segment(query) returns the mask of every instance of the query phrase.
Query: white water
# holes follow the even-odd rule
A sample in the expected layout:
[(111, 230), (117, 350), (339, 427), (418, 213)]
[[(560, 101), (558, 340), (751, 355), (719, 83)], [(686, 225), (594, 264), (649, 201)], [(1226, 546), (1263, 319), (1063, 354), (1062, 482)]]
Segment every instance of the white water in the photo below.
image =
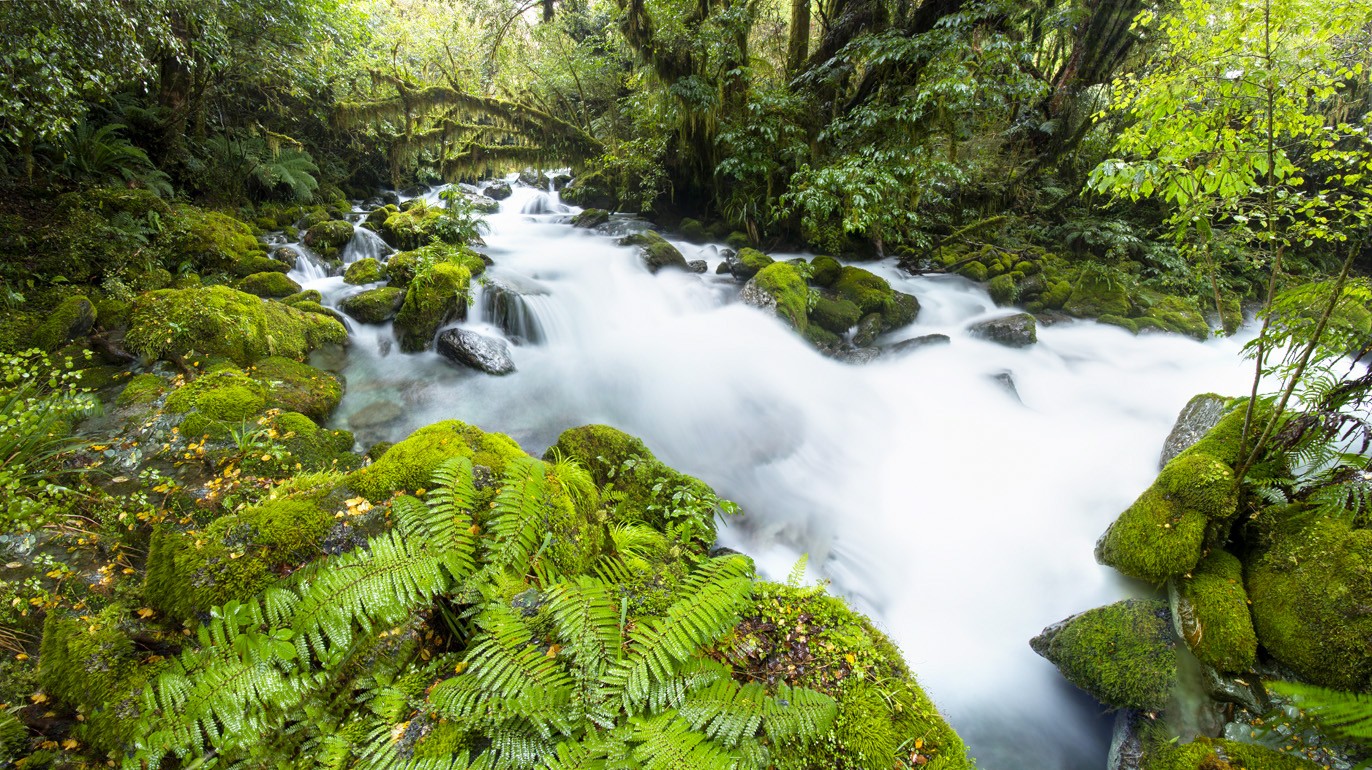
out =
[[(380, 404), (399, 404), (404, 416), (384, 426), (357, 431), (360, 443), (397, 439), (427, 422), (455, 417), (512, 436), (537, 455), (566, 427), (604, 421), (641, 437), (667, 463), (705, 479), (747, 512), (723, 532), (722, 542), (753, 555), (767, 574), (782, 578), (800, 554), (809, 553), (811, 572), (874, 616), (901, 646), (920, 680), (988, 770), (1103, 768), (1109, 735), (1098, 705), (1068, 686), (1026, 643), (1042, 626), (1137, 591), (1092, 560), (1092, 544), (1108, 524), (1152, 480), (1162, 440), (1184, 402), (1199, 391), (1244, 392), (1249, 368), (1237, 357), (1241, 339), (1198, 342), (1174, 336), (1134, 336), (1113, 327), (1078, 322), (1040, 329), (1038, 345), (1017, 351), (967, 337), (967, 324), (1002, 313), (979, 287), (955, 277), (909, 278), (888, 264), (872, 267), (924, 305), (918, 321), (886, 342), (938, 332), (954, 340), (855, 368), (820, 356), (777, 320), (737, 302), (738, 284), (713, 274), (717, 250), (678, 243), (687, 259), (706, 258), (712, 271), (703, 276), (667, 271), (654, 276), (609, 238), (565, 225), (564, 211), (554, 194), (519, 187), (490, 220), (489, 249), (498, 273), (530, 279), (546, 293), (528, 298), (544, 342), (511, 349), (519, 372), (501, 379), (455, 368), (434, 354), (381, 353), (391, 329), (358, 325), (346, 372), (348, 388), (337, 422), (346, 428), (352, 415), (376, 415)], [(295, 274), (331, 302), (353, 290), (338, 279)], [(1022, 403), (992, 378), (1011, 371)], [(467, 325), (500, 334), (476, 312)]]

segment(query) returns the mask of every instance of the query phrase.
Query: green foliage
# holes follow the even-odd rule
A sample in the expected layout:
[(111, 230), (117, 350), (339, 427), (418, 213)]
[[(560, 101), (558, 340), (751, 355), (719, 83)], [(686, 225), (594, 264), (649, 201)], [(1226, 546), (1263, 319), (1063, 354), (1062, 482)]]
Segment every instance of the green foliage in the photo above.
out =
[(1365, 748), (1372, 748), (1372, 697), (1367, 694), (1335, 690), (1296, 682), (1276, 681), (1267, 684), (1272, 691), (1292, 698), (1304, 717), (1310, 718), (1328, 736), (1357, 743)]
[(60, 159), (55, 166), (55, 172), (73, 182), (84, 184), (121, 184), (142, 186), (162, 197), (170, 197), (172, 193), (170, 181), (166, 174), (155, 168), (144, 151), (133, 145), (122, 133), (126, 127), (117, 123), (106, 124), (96, 128), (83, 119), (54, 146), (54, 154)]
[(488, 231), (489, 227), (471, 200), (460, 188), (451, 187), (439, 194), (445, 204), (435, 230), (436, 237), (447, 243), (464, 244), (479, 242), (481, 235)]

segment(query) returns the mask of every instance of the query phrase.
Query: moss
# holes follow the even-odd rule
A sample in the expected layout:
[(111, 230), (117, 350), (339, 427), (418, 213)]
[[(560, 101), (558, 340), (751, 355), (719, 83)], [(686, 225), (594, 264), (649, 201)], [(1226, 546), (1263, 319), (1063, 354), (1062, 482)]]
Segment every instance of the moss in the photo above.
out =
[(913, 322), (917, 318), (920, 308), (918, 301), (914, 296), (893, 290), (885, 300), (881, 314), (883, 331), (888, 331), (905, 326)]
[(440, 327), (465, 315), (470, 273), (466, 268), (449, 263), (439, 263), (431, 268), (419, 279), (412, 281), (394, 320), (394, 329), (402, 351), (417, 352), (427, 349)]
[(209, 435), (219, 437), (228, 435), (231, 430), (240, 427), (267, 407), (266, 386), (247, 376), (243, 371), (232, 365), (225, 365), (217, 368), (176, 389), (168, 396), (164, 408), (168, 413), (185, 415), (181, 424), (181, 432), (187, 436)]
[(825, 288), (831, 287), (841, 275), (842, 265), (833, 257), (822, 255), (814, 258), (811, 262), (811, 283), (817, 286)]
[(457, 456), (469, 457), (475, 465), (487, 467), (496, 475), (502, 473), (507, 462), (526, 454), (513, 440), (502, 434), (484, 432), (473, 426), (454, 420), (433, 424), (417, 430), (404, 440), (391, 446), (379, 460), (349, 475), (346, 480), (347, 485), (373, 501), (385, 499), (395, 492), (420, 489), (426, 487), (435, 468), (445, 460)]
[(957, 270), (957, 274), (976, 282), (985, 282), (988, 277), (988, 272), (986, 266), (979, 262), (970, 262), (960, 266)]
[(127, 328), (131, 314), (131, 307), (130, 303), (115, 298), (106, 298), (95, 302), (96, 320), (100, 328), (108, 330), (123, 330)]
[(1347, 520), (1313, 515), (1297, 516), (1289, 509), (1266, 509), (1263, 517), (1286, 517), (1268, 545), (1247, 561), (1246, 579), (1258, 639), (1264, 649), (1303, 678), (1320, 685), (1345, 690), (1367, 690), (1372, 684), (1372, 611), (1372, 530), (1356, 528)]
[(132, 282), (132, 289), (141, 292), (169, 288), (174, 280), (171, 272), (161, 267), (156, 267), (142, 271)]
[(282, 272), (263, 272), (251, 275), (239, 281), (235, 287), (240, 291), (266, 298), (280, 298), (290, 296), (301, 291), (301, 286)]
[(203, 354), (222, 356), (244, 365), (270, 355), (301, 359), (311, 351), (326, 344), (347, 344), (347, 331), (338, 321), (316, 314), (306, 313), (274, 301), (264, 301), (254, 296), (221, 286), (195, 289), (165, 290), (144, 294), (135, 300), (130, 329), (124, 341), (129, 350), (150, 358), (180, 357), (193, 350)]
[(353, 285), (359, 285), (377, 282), (385, 279), (385, 268), (377, 259), (368, 257), (354, 262), (348, 266), (344, 274), (344, 282)]
[(160, 377), (153, 374), (141, 374), (130, 379), (116, 399), (116, 405), (120, 407), (143, 405), (155, 402), (167, 390), (167, 383)]
[(855, 304), (848, 300), (832, 300), (825, 298), (820, 298), (809, 312), (809, 319), (820, 327), (835, 334), (844, 334), (859, 321), (862, 316), (862, 312)]
[(684, 270), (688, 269), (686, 262), (681, 253), (658, 233), (651, 230), (644, 230), (619, 239), (617, 244), (624, 246), (637, 247), (640, 260), (650, 272), (655, 273), (667, 267), (672, 267)]
[(1190, 575), (1174, 580), (1170, 585), (1175, 622), (1179, 634), (1199, 660), (1223, 672), (1238, 673), (1250, 670), (1256, 664), (1257, 642), (1243, 581), (1242, 565), (1238, 558), (1221, 549), (1214, 549)]
[(738, 265), (734, 273), (735, 279), (746, 280), (751, 278), (764, 268), (775, 262), (771, 257), (754, 248), (748, 247), (738, 251), (736, 258)]
[(1146, 312), (1146, 317), (1153, 319), (1169, 331), (1185, 335), (1200, 340), (1208, 339), (1210, 335), (1210, 328), (1195, 301), (1173, 296), (1160, 297)]
[(810, 323), (802, 334), (806, 341), (822, 352), (837, 352), (841, 347), (844, 340), (841, 336), (814, 323)]
[(1105, 314), (1096, 319), (1099, 323), (1103, 324), (1116, 326), (1125, 329), (1134, 334), (1138, 333), (1140, 329), (1138, 321), (1134, 319), (1125, 318), (1115, 315)]
[(363, 323), (378, 324), (394, 318), (405, 300), (406, 290), (391, 286), (385, 286), (349, 296), (339, 302), (339, 308), (353, 318)]
[(271, 406), (297, 412), (317, 420), (324, 420), (340, 403), (343, 391), (342, 384), (335, 375), (281, 356), (272, 356), (259, 361), (248, 370), (248, 374), (265, 386), (267, 397)]
[(1202, 736), (1190, 743), (1182, 744), (1169, 741), (1158, 741), (1147, 749), (1140, 770), (1319, 770), (1324, 766), (1291, 754), (1278, 753), (1262, 746)]
[(833, 288), (839, 298), (849, 300), (858, 306), (864, 314), (881, 312), (886, 308), (892, 291), (889, 283), (882, 278), (860, 268), (845, 266), (841, 271), (840, 275)]
[(96, 320), (96, 308), (85, 296), (73, 296), (65, 299), (49, 313), (33, 334), (32, 345), (48, 351), (55, 351), (71, 340), (84, 336), (89, 333)]
[(760, 582), (734, 631), (719, 643), (720, 652), (741, 679), (810, 687), (835, 698), (839, 709), (829, 734), (807, 746), (788, 746), (789, 760), (778, 767), (876, 768), (926, 766), (950, 770), (973, 767), (962, 740), (950, 727), (911, 674), (898, 649), (881, 632), (839, 598), (825, 595), (822, 590)]
[(261, 254), (266, 248), (254, 236), (249, 226), (229, 216), (188, 206), (177, 206), (170, 220), (163, 220), (163, 233), (158, 239), (158, 249), (166, 255), (163, 260), (166, 265), (176, 267), (188, 262), (198, 273), (231, 272), (235, 265), (252, 256)]
[(426, 245), (433, 241), (443, 241), (439, 233), (444, 232), (439, 223), (443, 215), (440, 209), (432, 208), (421, 204), (388, 215), (381, 225), (378, 232), (389, 245), (399, 250), (413, 250)]
[(241, 458), (241, 467), (246, 473), (265, 478), (288, 478), (300, 473), (313, 473), (325, 471), (351, 472), (361, 466), (361, 458), (352, 452), (355, 441), (353, 433), (342, 430), (328, 430), (321, 428), (307, 416), (296, 412), (280, 412), (263, 421), (272, 444), (272, 452), (261, 454), (251, 452)]
[(434, 265), (446, 262), (467, 268), (472, 277), (481, 274), (486, 266), (479, 254), (467, 247), (441, 243), (433, 243), (426, 246), (392, 255), (386, 264), (387, 277), (391, 286), (406, 288), (414, 277), (425, 272)]
[(999, 306), (1013, 305), (1019, 298), (1019, 289), (1013, 278), (1009, 275), (1002, 275), (990, 280), (988, 284), (988, 291), (993, 301)]
[(78, 721), (72, 735), (100, 753), (122, 752), (134, 736), (134, 729), (139, 715), (143, 690), (166, 665), (162, 658), (135, 645), (128, 632), (133, 625), (124, 607), (115, 604), (92, 616), (68, 617), (54, 609), (45, 620), (39, 658), (39, 681), (44, 692), (77, 712)]
[(379, 231), (382, 225), (389, 216), (398, 212), (399, 208), (393, 204), (387, 204), (387, 205), (377, 208), (368, 213), (362, 225), (373, 231)]
[(338, 259), (342, 251), (355, 235), (353, 224), (343, 220), (323, 221), (308, 228), (303, 240), (303, 243), (323, 258), (330, 261)]
[(707, 229), (700, 221), (690, 218), (683, 218), (679, 225), (679, 230), (685, 240), (695, 243), (703, 243), (709, 240), (709, 234)]
[(1110, 707), (1157, 711), (1166, 708), (1177, 676), (1178, 661), (1167, 604), (1161, 601), (1133, 599), (1090, 610), (1050, 627), (1030, 642), (1034, 650), (1058, 667), (1066, 679)]
[(234, 275), (243, 278), (254, 274), (268, 272), (287, 273), (292, 268), (288, 263), (260, 254), (253, 254), (241, 260), (235, 264), (232, 271)]
[(776, 314), (785, 320), (798, 331), (804, 332), (808, 324), (807, 317), (809, 290), (798, 269), (792, 263), (774, 262), (761, 270), (752, 280), (757, 289), (773, 299), (776, 304)]
[(282, 575), (323, 554), (321, 545), (336, 521), (331, 506), (322, 505), (323, 495), (307, 495), (271, 500), (215, 520), (207, 528), (180, 533), (162, 526), (155, 532), (151, 542), (146, 570), (145, 595), (151, 604), (171, 616), (186, 619), (232, 600), (243, 600), (256, 595)]
[(738, 250), (751, 246), (753, 242), (750, 236), (742, 232), (735, 231), (728, 234), (725, 238), (725, 244), (731, 248)]
[(1071, 315), (1084, 318), (1094, 318), (1103, 315), (1112, 315), (1120, 317), (1130, 317), (1133, 306), (1128, 291), (1123, 282), (1090, 270), (1082, 270), (1073, 284), (1070, 295), (1061, 308)]
[(299, 292), (280, 299), (283, 304), (290, 305), (294, 305), (300, 302), (305, 302), (322, 303), (323, 297), (321, 293), (317, 290), (312, 289)]
[(1197, 566), (1206, 546), (1220, 539), (1237, 513), (1237, 485), (1231, 465), (1238, 450), (1229, 447), (1236, 414), (1241, 424), (1242, 412), (1231, 412), (1199, 442), (1168, 463), (1154, 482), (1110, 527), (1097, 545), (1096, 559), (1132, 577), (1160, 584), (1169, 578), (1183, 576)]
[(593, 208), (588, 208), (574, 216), (572, 220), (572, 226), (580, 228), (594, 228), (609, 221), (611, 213), (603, 209)]

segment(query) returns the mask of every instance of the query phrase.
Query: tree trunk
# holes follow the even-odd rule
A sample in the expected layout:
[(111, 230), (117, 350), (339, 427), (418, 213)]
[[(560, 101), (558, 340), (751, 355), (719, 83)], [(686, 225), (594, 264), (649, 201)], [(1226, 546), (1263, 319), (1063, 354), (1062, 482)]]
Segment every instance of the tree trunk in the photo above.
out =
[(789, 77), (794, 77), (803, 67), (808, 55), (811, 24), (810, 13), (810, 0), (792, 0), (787, 62), (787, 73)]

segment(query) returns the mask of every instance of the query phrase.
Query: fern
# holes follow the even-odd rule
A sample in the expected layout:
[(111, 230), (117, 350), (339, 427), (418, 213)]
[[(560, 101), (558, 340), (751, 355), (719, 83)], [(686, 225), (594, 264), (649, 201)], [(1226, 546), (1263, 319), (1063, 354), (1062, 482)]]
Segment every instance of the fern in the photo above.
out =
[(1268, 687), (1275, 692), (1292, 697), (1305, 715), (1313, 719), (1324, 732), (1332, 737), (1352, 741), (1364, 747), (1372, 747), (1372, 694), (1345, 692), (1293, 682), (1271, 682)]
[(638, 720), (635, 724), (634, 737), (642, 743), (633, 751), (633, 758), (642, 763), (643, 770), (734, 770), (739, 764), (739, 756), (713, 742), (703, 734), (692, 729), (692, 725), (673, 712), (669, 711), (656, 717)]
[(490, 562), (492, 568), (509, 570), (521, 574), (528, 570), (530, 561), (542, 542), (548, 512), (550, 491), (544, 463), (532, 458), (521, 458), (508, 465), (502, 481), (502, 487), (496, 499), (489, 527), (495, 541)]

